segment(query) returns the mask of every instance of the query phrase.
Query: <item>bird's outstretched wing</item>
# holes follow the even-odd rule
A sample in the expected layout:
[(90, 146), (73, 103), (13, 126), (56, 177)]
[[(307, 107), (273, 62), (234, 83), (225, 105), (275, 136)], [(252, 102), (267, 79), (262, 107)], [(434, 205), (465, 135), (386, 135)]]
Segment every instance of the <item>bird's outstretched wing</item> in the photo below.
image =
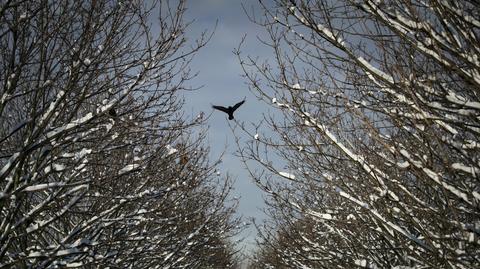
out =
[(220, 106), (212, 105), (213, 108), (224, 112), (227, 113), (229, 113), (229, 111), (226, 107)]
[(245, 104), (245, 100), (242, 101), (238, 103), (233, 106), (233, 111), (234, 111), (240, 107), (244, 102)]

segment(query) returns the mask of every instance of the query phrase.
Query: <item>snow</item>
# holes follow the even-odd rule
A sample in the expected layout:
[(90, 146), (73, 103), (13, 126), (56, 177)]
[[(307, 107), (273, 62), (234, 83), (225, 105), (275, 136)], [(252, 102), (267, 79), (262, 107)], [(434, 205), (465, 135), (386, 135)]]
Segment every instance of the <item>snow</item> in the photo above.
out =
[(291, 86), (293, 89), (297, 89), (298, 90), (302, 89), (300, 85), (300, 84), (297, 83)]
[(470, 242), (471, 243), (475, 241), (475, 234), (472, 232), (469, 233), (468, 242)]
[(88, 66), (89, 65), (91, 64), (91, 60), (87, 58), (85, 58), (83, 62), (84, 64)]
[(36, 222), (32, 224), (28, 227), (26, 231), (28, 232), (26, 233), (30, 233), (40, 228), (41, 227), (42, 227), (46, 224), (48, 223), (45, 221), (36, 221)]
[(170, 145), (167, 144), (166, 146), (167, 152), (167, 156), (174, 154), (178, 152), (178, 150)]
[[(415, 242), (421, 246), (426, 249), (431, 250), (431, 248), (427, 245), (424, 242), (401, 227), (387, 220), (379, 213), (373, 209), (372, 209), (365, 203), (348, 194), (340, 189), (338, 191), (340, 195), (357, 204), (358, 205), (363, 207), (368, 210), (373, 216), (379, 220), (384, 223), (386, 228), (390, 228), (398, 232), (409, 239)], [(393, 235), (391, 232), (390, 233)]]
[(399, 198), (394, 192), (390, 191), (387, 191), (387, 193), (391, 198), (392, 199), (397, 202), (401, 200)]
[(53, 166), (52, 167), (54, 171), (61, 171), (65, 170), (65, 166), (61, 164), (55, 163), (51, 165)]
[(277, 99), (276, 98), (272, 98), (272, 103), (275, 103), (273, 104), (277, 103)]
[(6, 103), (7, 99), (11, 96), (5, 92), (2, 96), (2, 98), (0, 100), (0, 104), (2, 104)]
[(29, 253), (30, 254), (26, 257), (29, 258), (36, 258), (45, 256), (45, 253), (42, 251), (36, 251)]
[(401, 154), (405, 157), (408, 158), (410, 158), (410, 154), (404, 149), (402, 149), (399, 151), (400, 153)]
[(480, 193), (476, 192), (478, 191), (473, 191), (472, 193), (474, 197), (477, 201), (480, 201)]
[(104, 125), (106, 129), (106, 133), (108, 133), (113, 127), (115, 121), (112, 119), (110, 119), (110, 122), (106, 123), (104, 124), (106, 125)]
[(93, 151), (90, 149), (82, 148), (82, 150), (79, 150), (81, 151), (75, 153), (75, 160), (79, 160), (85, 157), (86, 155), (91, 153)]
[(49, 183), (46, 183), (34, 185), (26, 187), (23, 191), (28, 192), (40, 191), (43, 190), (55, 187), (62, 187), (66, 185), (64, 182), (53, 182)]
[(443, 186), (446, 189), (458, 197), (462, 199), (466, 202), (470, 204), (471, 204), (471, 200), (470, 202), (466, 194), (455, 187), (443, 181), (439, 175), (439, 174), (429, 169), (430, 168), (423, 167), (422, 169), (424, 172), (426, 174), (433, 180), (438, 184)]
[(74, 128), (88, 121), (93, 118), (93, 114), (91, 113), (89, 113), (84, 116), (80, 118), (73, 120), (69, 123), (61, 127), (56, 128), (46, 134), (47, 138), (51, 138), (63, 132)]
[(74, 263), (69, 263), (65, 264), (66, 268), (75, 268), (84, 266), (85, 265), (81, 262), (72, 262)]
[[(368, 163), (363, 156), (356, 154), (353, 152), (337, 139), (337, 138), (325, 125), (321, 124), (316, 124), (313, 118), (309, 118), (309, 122), (315, 123), (317, 128), (331, 141), (351, 159), (356, 162), (359, 163), (362, 167), (371, 177), (375, 179), (383, 186), (385, 185), (383, 179), (389, 177), (384, 173), (378, 169), (374, 166)], [(305, 123), (308, 127), (306, 119)]]
[[(303, 17), (298, 17), (299, 21), (306, 26), (309, 26), (309, 24), (307, 20)], [(302, 37), (304, 36), (300, 34), (301, 38)]]
[(254, 135), (254, 139), (257, 140), (259, 139), (259, 134), (258, 133)]
[(447, 100), (453, 103), (471, 108), (478, 110), (480, 110), (480, 102), (471, 101), (466, 99), (465, 98), (455, 94), (454, 92), (450, 91), (446, 97)]
[(404, 169), (409, 167), (410, 165), (411, 164), (407, 161), (402, 161), (404, 162), (397, 162), (396, 165), (400, 168)]
[(356, 266), (357, 265), (361, 267), (366, 267), (367, 265), (367, 261), (364, 259), (358, 260), (360, 259), (356, 259), (354, 262)]
[(87, 184), (81, 184), (83, 185), (79, 185), (74, 187), (70, 189), (66, 192), (59, 197), (64, 197), (81, 190), (84, 189), (88, 189), (89, 187), (89, 185)]
[[(401, 149), (399, 152), (406, 158), (408, 159), (411, 164), (420, 169), (431, 179), (438, 184), (442, 186), (453, 194), (462, 199), (466, 202), (470, 204), (472, 204), (472, 203), (468, 198), (467, 194), (463, 192), (459, 189), (454, 186), (447, 183), (447, 182), (443, 181), (441, 176), (437, 173), (428, 168), (423, 166), (421, 162), (419, 161), (414, 160), (410, 155), (405, 149)], [(454, 164), (456, 168), (469, 170), (469, 168), (465, 166), (458, 164)], [(470, 171), (475, 173), (475, 170), (470, 170)]]
[(295, 179), (295, 175), (287, 172), (282, 172), (284, 171), (278, 173), (283, 177), (293, 180)]
[(307, 213), (312, 216), (322, 219), (327, 220), (332, 220), (333, 218), (333, 216), (331, 214), (327, 213), (319, 213), (312, 210), (308, 210)]
[(81, 252), (79, 249), (75, 248), (68, 248), (70, 249), (61, 250), (57, 251), (56, 256), (64, 256), (74, 254)]
[(165, 256), (164, 261), (166, 261), (170, 259), (173, 255), (175, 253), (171, 252), (169, 253)]
[(19, 156), (21, 154), (18, 152), (12, 155), (8, 161), (2, 168), (0, 171), (0, 178), (1, 178), (5, 177), (6, 173), (10, 168)]
[(127, 165), (123, 168), (118, 171), (118, 175), (121, 175), (131, 171), (140, 167), (140, 165), (138, 164), (131, 164)]
[(357, 59), (365, 68), (369, 70), (370, 73), (374, 74), (391, 84), (394, 84), (394, 80), (393, 77), (376, 68), (367, 61), (362, 57), (358, 57)]
[(65, 91), (62, 90), (57, 93), (57, 94), (54, 101), (50, 103), (50, 104), (47, 110), (42, 116), (39, 121), (41, 123), (43, 123), (46, 118), (52, 113), (54, 109), (58, 104), (61, 100), (64, 95), (65, 95)]
[(317, 30), (321, 31), (326, 37), (332, 41), (336, 40), (335, 39), (335, 36), (333, 34), (328, 28), (321, 24), (317, 24)]
[(458, 163), (454, 163), (450, 166), (454, 169), (462, 171), (468, 173), (473, 175), (471, 176), (475, 176), (480, 173), (480, 169), (476, 167), (472, 167), (464, 165), (465, 164)]

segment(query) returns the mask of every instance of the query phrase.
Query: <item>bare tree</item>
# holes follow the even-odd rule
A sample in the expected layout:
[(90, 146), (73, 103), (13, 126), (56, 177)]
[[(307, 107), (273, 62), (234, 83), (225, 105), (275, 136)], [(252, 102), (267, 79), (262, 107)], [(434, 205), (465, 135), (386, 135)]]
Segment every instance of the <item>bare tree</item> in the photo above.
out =
[[(270, 210), (273, 218), (264, 233), (267, 240), (261, 241), (260, 248), (277, 256), (292, 257), (284, 266), (301, 268), (305, 267), (350, 268), (354, 267), (385, 268), (400, 266), (419, 268), (476, 268), (480, 262), (479, 239), (479, 191), (480, 73), (480, 28), (478, 3), (474, 1), (280, 1), (263, 5), (263, 14), (250, 14), (252, 20), (265, 27), (269, 35), (261, 41), (272, 49), (274, 59), (263, 61), (237, 52), (252, 90), (259, 97), (282, 113), (283, 117), (269, 116), (253, 129), (244, 128), (252, 137), (248, 147), (239, 150), (246, 164), (253, 160), (265, 167), (263, 171), (251, 172), (258, 185), (270, 195)], [(312, 226), (294, 229), (296, 223), (313, 222)], [(281, 240), (287, 234), (295, 239), (282, 246)], [(267, 259), (257, 259), (256, 265), (271, 266)], [(267, 127), (275, 133), (271, 136), (261, 128)], [(293, 229), (288, 233), (282, 232), (285, 226)], [(275, 237), (277, 242), (269, 243)]]
[[(215, 264), (210, 258), (218, 252), (228, 253), (232, 267), (234, 250), (224, 246), (239, 227), (234, 217), (235, 201), (229, 201), (230, 179), (220, 179), (214, 172), (215, 164), (210, 163), (207, 157), (208, 150), (203, 143), (204, 131), (192, 129), (202, 124), (202, 119), (188, 120), (181, 112), (183, 101), (180, 94), (191, 77), (188, 67), (191, 58), (208, 40), (209, 36), (203, 34), (191, 48), (186, 46), (185, 28), (189, 25), (182, 20), (186, 1), (108, 1), (1, 1), (0, 10), (0, 268), (86, 267), (191, 268)], [(199, 259), (190, 253), (213, 250)]]

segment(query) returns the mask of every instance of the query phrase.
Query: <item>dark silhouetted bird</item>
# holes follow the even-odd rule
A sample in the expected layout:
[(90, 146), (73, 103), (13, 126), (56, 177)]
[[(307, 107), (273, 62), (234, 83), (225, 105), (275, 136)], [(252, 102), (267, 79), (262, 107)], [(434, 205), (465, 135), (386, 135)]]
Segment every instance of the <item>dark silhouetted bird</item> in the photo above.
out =
[(224, 112), (227, 113), (229, 117), (228, 118), (229, 120), (233, 120), (234, 118), (233, 114), (235, 110), (239, 108), (245, 101), (244, 99), (243, 101), (239, 102), (232, 107), (232, 106), (225, 107), (221, 106), (212, 105), (213, 108)]

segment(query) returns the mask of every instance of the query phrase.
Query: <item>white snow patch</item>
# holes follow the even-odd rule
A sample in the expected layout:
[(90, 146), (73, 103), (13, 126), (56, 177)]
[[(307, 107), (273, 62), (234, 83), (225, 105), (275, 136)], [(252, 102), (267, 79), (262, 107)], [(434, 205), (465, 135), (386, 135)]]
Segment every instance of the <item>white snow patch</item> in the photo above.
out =
[(287, 172), (282, 172), (284, 171), (278, 173), (280, 174), (280, 175), (286, 178), (294, 180), (295, 179), (295, 175)]
[(77, 160), (81, 159), (92, 152), (92, 151), (93, 150), (84, 148), (80, 151), (75, 153), (75, 159)]
[(450, 91), (446, 97), (449, 101), (456, 104), (461, 105), (475, 109), (480, 109), (480, 102), (477, 102), (468, 100), (465, 98), (454, 93), (455, 92)]
[(397, 162), (397, 163), (396, 165), (400, 168), (404, 169), (410, 166), (410, 163), (407, 161), (403, 161), (405, 162)]
[(322, 32), (323, 32), (324, 35), (328, 38), (332, 40), (335, 40), (335, 36), (333, 34), (328, 28), (321, 24), (318, 24), (317, 27), (318, 30)]
[(60, 187), (65, 186), (65, 183), (63, 182), (53, 182), (49, 183), (39, 184), (35, 185), (26, 187), (23, 191), (28, 192), (39, 191), (55, 187)]
[(0, 171), (0, 176), (3, 176), (6, 172), (11, 166), (16, 159), (17, 159), (20, 154), (18, 151), (16, 154), (15, 152), (12, 156), (8, 161), (2, 168)]
[(110, 122), (106, 123), (104, 124), (106, 125), (104, 125), (106, 129), (106, 133), (108, 133), (113, 127), (115, 121), (112, 119), (110, 119)]
[(360, 57), (356, 59), (370, 71), (368, 72), (375, 74), (383, 79), (389, 83), (393, 85), (394, 81), (393, 77), (376, 68), (372, 65), (366, 60), (362, 57)]
[(302, 89), (300, 85), (300, 84), (297, 83), (295, 84), (292, 86), (290, 86), (294, 89), (297, 89), (298, 90)]
[(254, 135), (254, 139), (257, 140), (259, 139), (259, 134), (258, 133)]
[(78, 250), (80, 249), (74, 248), (69, 248), (71, 249), (59, 250), (56, 254), (56, 256), (62, 256), (69, 255), (81, 252)]
[(54, 171), (61, 171), (65, 170), (65, 166), (64, 165), (55, 163), (55, 164), (52, 165)]
[(473, 175), (474, 176), (480, 173), (480, 169), (476, 167), (470, 167), (460, 163), (454, 163), (450, 166), (454, 169), (462, 171)]
[(479, 193), (475, 191), (472, 192), (472, 193), (474, 197), (477, 201), (480, 201), (480, 193)]
[(167, 156), (174, 154), (178, 152), (178, 150), (170, 145), (166, 145), (166, 148), (168, 152), (167, 151)]
[(74, 263), (69, 263), (65, 264), (66, 268), (73, 268), (82, 267), (85, 265), (81, 262), (72, 262)]
[(123, 168), (120, 170), (119, 169), (118, 175), (121, 175), (139, 167), (141, 166), (138, 164), (130, 164), (128, 165), (127, 165)]
[(312, 210), (308, 210), (308, 212), (309, 214), (318, 218), (320, 218), (326, 220), (332, 220), (333, 218), (333, 216), (331, 214), (327, 213), (319, 213)]
[(355, 265), (361, 266), (362, 267), (366, 267), (367, 265), (367, 261), (365, 259), (361, 259), (361, 260), (358, 259), (354, 261)]
[(168, 253), (164, 259), (164, 261), (166, 261), (172, 257), (174, 253), (172, 252), (170, 253)]

